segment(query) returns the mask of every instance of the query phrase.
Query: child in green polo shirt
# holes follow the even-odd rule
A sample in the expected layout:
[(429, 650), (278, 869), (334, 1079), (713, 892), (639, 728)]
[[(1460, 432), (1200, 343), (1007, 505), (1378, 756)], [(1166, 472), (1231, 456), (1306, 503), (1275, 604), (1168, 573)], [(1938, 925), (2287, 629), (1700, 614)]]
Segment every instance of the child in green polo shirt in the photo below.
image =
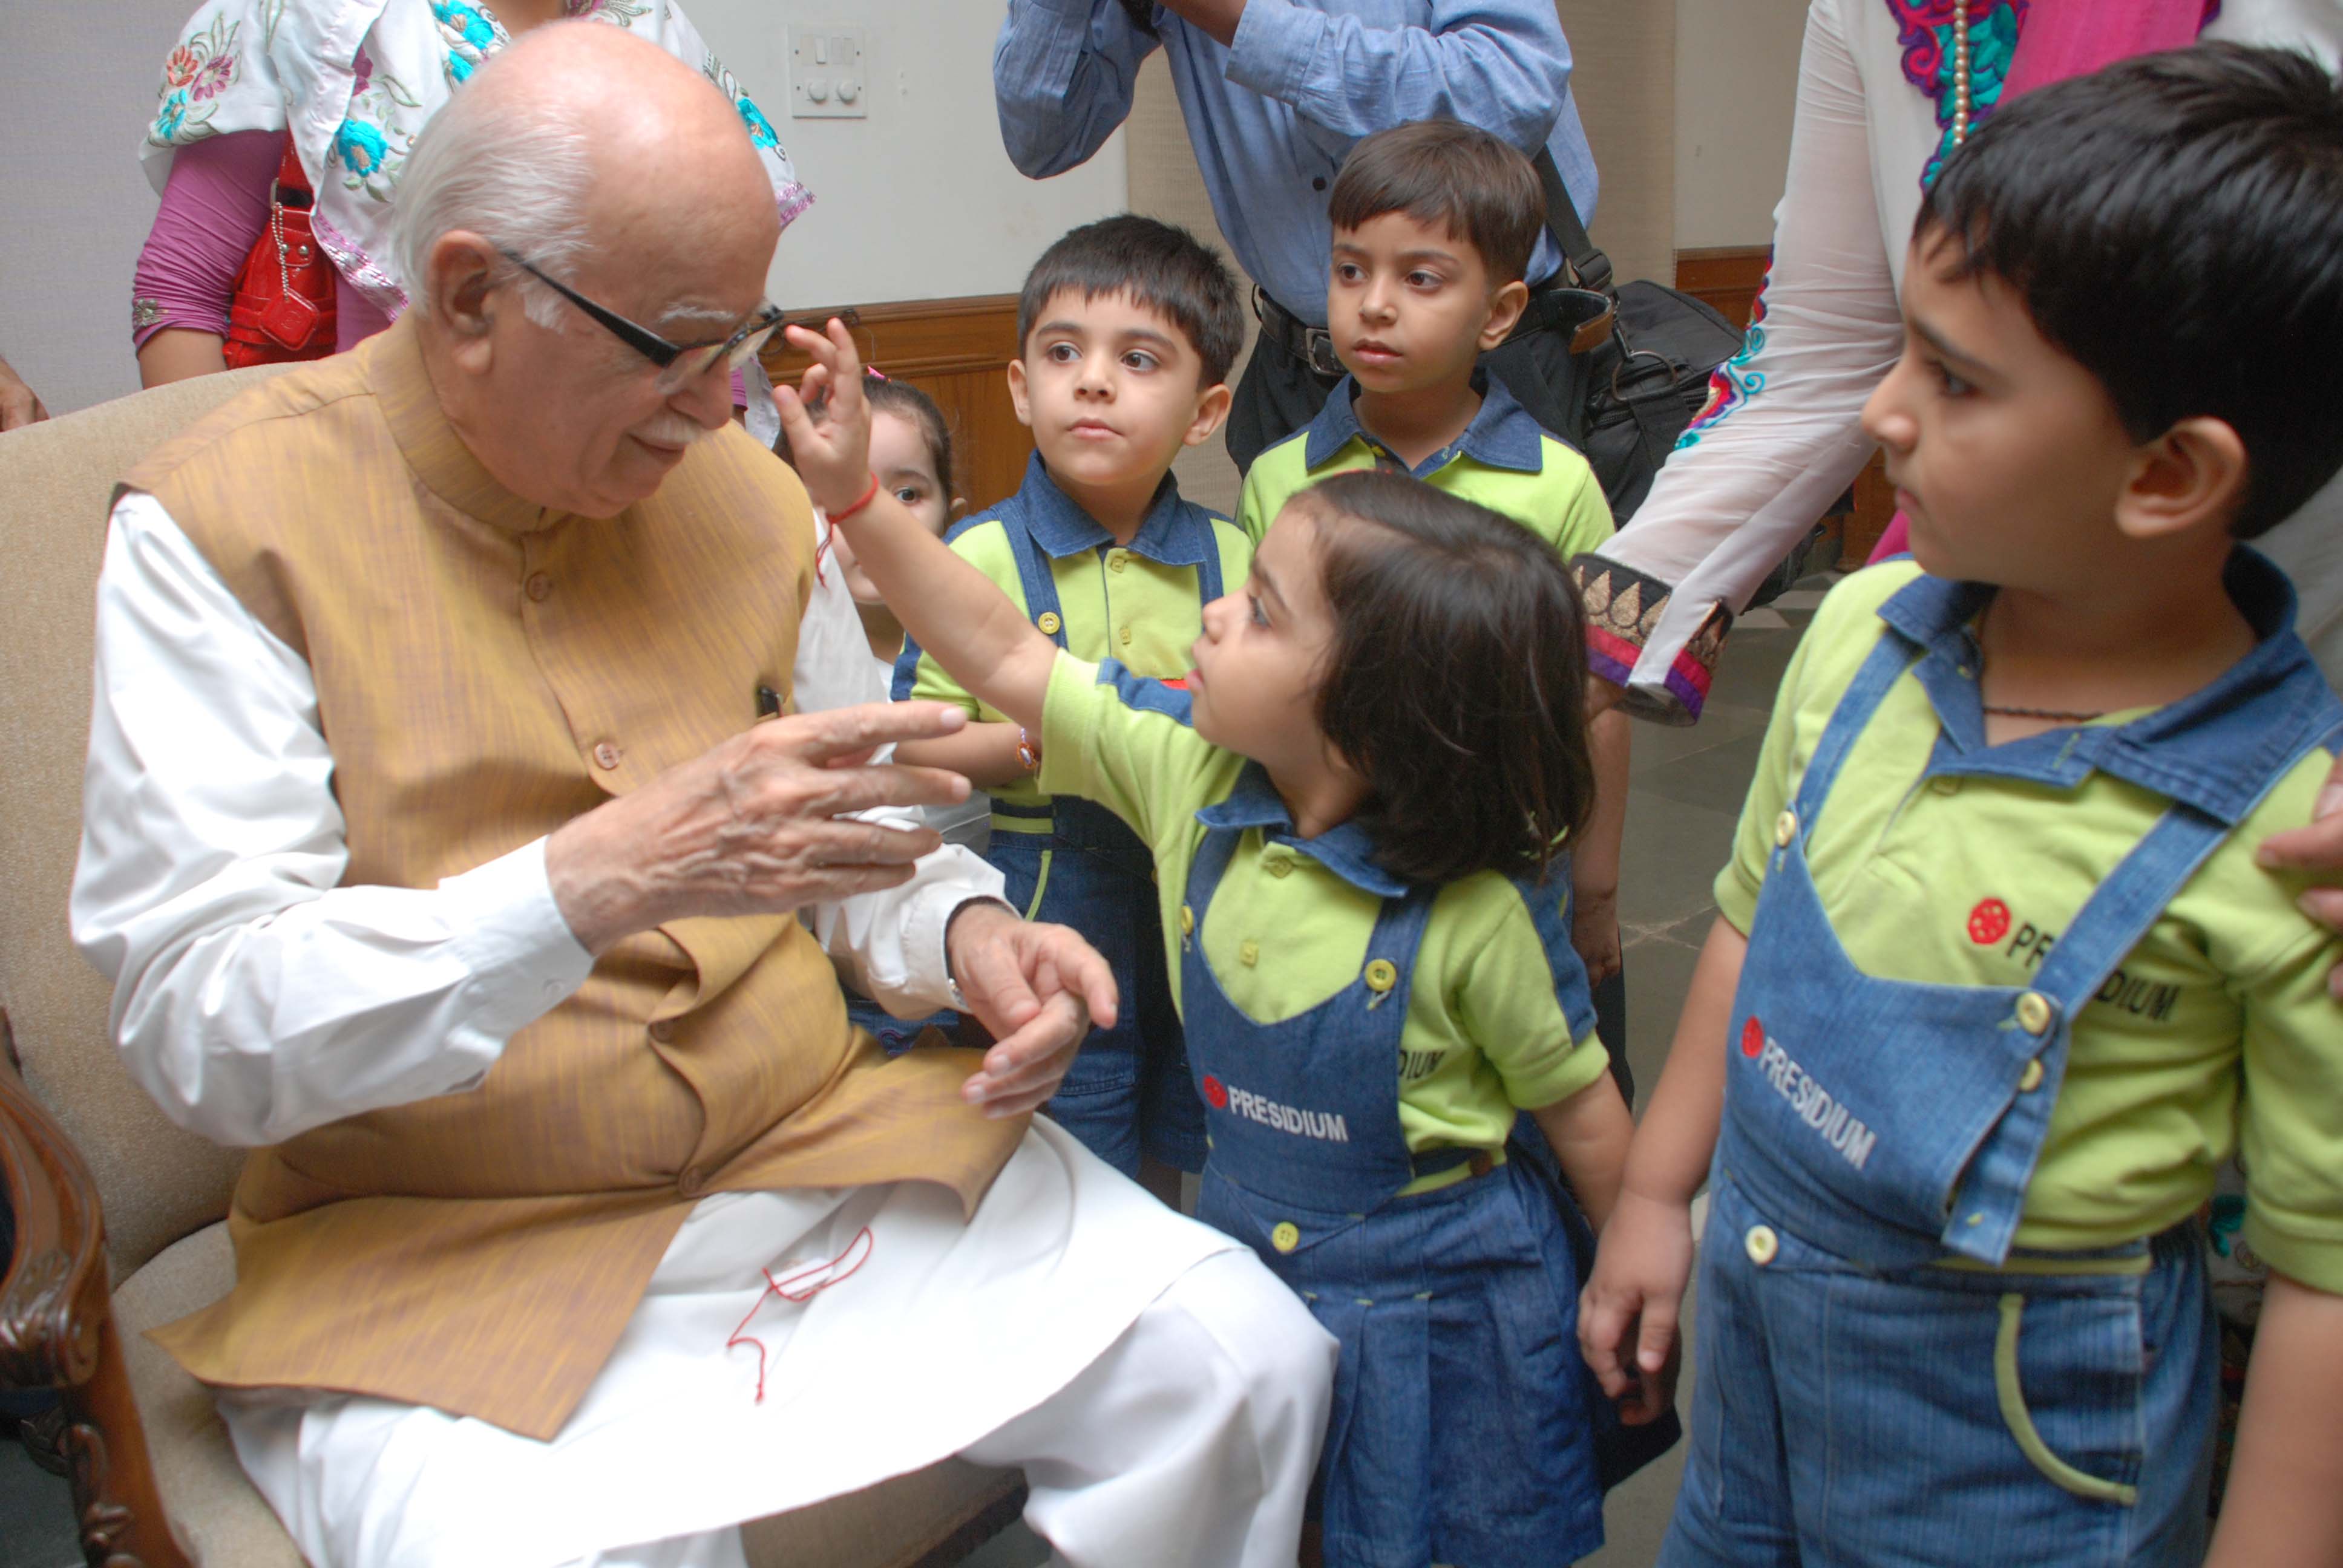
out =
[[(1114, 658), (1149, 676), (1180, 676), (1206, 605), (1246, 573), (1252, 544), (1232, 523), (1182, 498), (1169, 470), (1177, 454), (1212, 437), (1231, 404), (1226, 378), (1242, 341), (1237, 287), (1222, 262), (1181, 228), (1129, 214), (1076, 228), (1049, 247), (1029, 274), (1019, 304), (1020, 357), (1007, 368), (1013, 405), (1037, 447), (1019, 492), (962, 522), (948, 535), (950, 548), (1011, 598), (1044, 637), (1086, 658)], [(893, 696), (954, 702), (973, 720), (955, 737), (899, 748), (900, 760), (959, 770), (992, 799), (988, 859), (1003, 872), (1006, 896), (1024, 915), (1079, 930), (1114, 968), (1124, 1000), (1115, 1026), (1093, 1031), (1047, 1111), (1093, 1151), (1175, 1203), (1180, 1175), (1203, 1164), (1203, 1112), (1192, 1086), (1164, 968), (1150, 856), (1118, 819), (1082, 799), (1054, 799), (1035, 783), (1039, 736), (988, 705), (910, 638), (897, 663)]]
[[(1453, 120), (1426, 120), (1363, 137), (1345, 158), (1328, 199), (1334, 237), (1326, 306), (1329, 338), (1346, 372), (1310, 425), (1260, 454), (1245, 477), (1238, 519), (1256, 543), (1292, 494), (1332, 474), (1376, 466), (1407, 472), (1443, 491), (1494, 509), (1546, 540), (1565, 561), (1604, 545), (1614, 529), (1601, 487), (1584, 458), (1535, 419), (1477, 360), (1513, 333), (1532, 298), (1523, 276), (1544, 226), (1544, 199), (1532, 162), (1504, 139)], [(1598, 1010), (1622, 1092), (1633, 1098), (1624, 1050), (1625, 997), (1615, 906), (1630, 749), (1630, 720), (1614, 711), (1596, 719), (1592, 735), (1599, 781), (1596, 812), (1574, 850), (1574, 940), (1596, 983)]]
[(1579, 1320), (1588, 1358), (1608, 1391), (1644, 1410), (1662, 1402), (1694, 1251), (1689, 1203), (1704, 1179), (1691, 1453), (1661, 1563), (2197, 1563), (2204, 1559), (2217, 1346), (2198, 1214), (2234, 1150), (2251, 1195), (2243, 1235), (2272, 1271), (2212, 1562), (2226, 1567), (2343, 1563), (2343, 1021), (2327, 990), (2334, 942), (2298, 905), (2303, 881), (2256, 863), (2264, 836), (2308, 817), (2343, 729), (2343, 710), (2297, 638), (2287, 578), (2247, 546), (2343, 467), (2343, 94), (2316, 62), (2284, 52), (2209, 44), (2056, 84), (2005, 105), (1951, 156), (1925, 203), (1903, 267), (1904, 353), (1864, 412), (1910, 521), (1914, 558), (1856, 573), (1825, 600), (1786, 675), (1671, 1056), (1641, 1128)]
[[(1609, 1414), (1570, 1338), (1579, 1270), (1571, 1228), (1606, 1215), (1630, 1121), (1594, 1032), (1585, 971), (1570, 945), (1565, 844), (1587, 819), (1593, 788), (1583, 709), (1584, 619), (1566, 563), (1511, 520), (1399, 474), (1337, 475), (1291, 500), (1233, 591), (1207, 607), (1184, 687), (1075, 658), (1036, 631), (1017, 606), (882, 495), (840, 516), (866, 568), (909, 628), (984, 700), (1041, 737), (1041, 785), (1108, 807), (1149, 847), (1189, 1052), (1212, 1131), (1200, 1216), (1248, 1243), (1342, 1342), (1332, 1421), (1321, 1466), (1323, 1562), (1334, 1568), (1432, 1563), (1535, 1568), (1590, 1553), (1603, 1537), (1598, 1432)], [(791, 394), (780, 400), (810, 490), (842, 508), (861, 493), (866, 463), (842, 397), (818, 455)], [(834, 325), (829, 341), (798, 337), (829, 377), (853, 380), (851, 339)]]

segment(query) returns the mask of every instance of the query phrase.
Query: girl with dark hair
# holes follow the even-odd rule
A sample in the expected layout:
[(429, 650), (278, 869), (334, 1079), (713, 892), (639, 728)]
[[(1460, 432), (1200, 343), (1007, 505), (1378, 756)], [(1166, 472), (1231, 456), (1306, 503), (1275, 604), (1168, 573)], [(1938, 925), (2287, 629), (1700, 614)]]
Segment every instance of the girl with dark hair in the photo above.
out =
[(1242, 586), (1205, 608), (1192, 674), (1171, 684), (1064, 655), (978, 571), (946, 549), (870, 476), (860, 372), (843, 328), (794, 339), (817, 360), (806, 391), (830, 390), (830, 418), (817, 428), (788, 388), (778, 398), (801, 474), (914, 638), (982, 699), (1039, 737), (1042, 787), (1098, 800), (1128, 822), (1154, 854), (1168, 957), (1211, 1135), (1201, 1217), (1250, 1243), (1342, 1344), (1332, 1417), (1320, 1473), (1325, 1563), (1445, 1562), (1495, 1568), (1571, 1560), (1603, 1540), (1594, 1433), (1606, 1411), (1572, 1346), (1579, 1270), (1572, 1239), (1610, 1211), (1631, 1127), (1595, 1032), (1585, 972), (1570, 942), (1567, 846), (1593, 804), (1584, 711), (1584, 626), (1568, 569), (1543, 541), (1504, 517), (1398, 475), (1349, 472), (1295, 496), (1268, 531)]

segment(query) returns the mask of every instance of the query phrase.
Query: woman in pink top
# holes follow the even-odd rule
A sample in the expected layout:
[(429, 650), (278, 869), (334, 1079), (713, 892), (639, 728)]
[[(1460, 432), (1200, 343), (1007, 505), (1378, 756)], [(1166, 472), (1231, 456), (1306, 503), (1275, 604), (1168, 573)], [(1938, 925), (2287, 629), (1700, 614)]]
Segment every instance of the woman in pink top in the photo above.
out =
[[(769, 170), (784, 226), (811, 202), (769, 122), (669, 0), (498, 0), (494, 11), (487, 0), (212, 0), (196, 13), (166, 61), (141, 155), (163, 201), (136, 268), (132, 313), (134, 340), (146, 386), (225, 369), (223, 346), (236, 276), (268, 221), (270, 192), (290, 125), (294, 148), (315, 193), (311, 229), (336, 270), (337, 347), (343, 350), (389, 324), (407, 303), (389, 234), (398, 178), (415, 136), (482, 60), (529, 28), (568, 16), (589, 17), (646, 36), (702, 72), (735, 103)], [(769, 399), (735, 387), (756, 425), (769, 416)]]

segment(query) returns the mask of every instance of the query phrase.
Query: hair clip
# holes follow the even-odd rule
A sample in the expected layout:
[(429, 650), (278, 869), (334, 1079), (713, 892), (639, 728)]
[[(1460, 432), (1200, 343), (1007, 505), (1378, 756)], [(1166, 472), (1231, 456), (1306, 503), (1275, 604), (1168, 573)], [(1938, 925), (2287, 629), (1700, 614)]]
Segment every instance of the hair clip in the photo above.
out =
[(881, 381), (886, 381), (890, 379), (886, 375), (874, 367), (865, 365), (864, 368), (866, 376), (870, 378)]

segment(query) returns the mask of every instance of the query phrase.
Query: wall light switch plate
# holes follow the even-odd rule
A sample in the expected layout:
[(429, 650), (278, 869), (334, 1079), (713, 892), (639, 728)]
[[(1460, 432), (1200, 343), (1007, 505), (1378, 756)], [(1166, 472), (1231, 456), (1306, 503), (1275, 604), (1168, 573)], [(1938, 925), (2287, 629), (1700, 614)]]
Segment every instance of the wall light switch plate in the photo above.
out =
[(789, 25), (791, 117), (867, 117), (870, 84), (866, 66), (865, 29), (857, 25)]

